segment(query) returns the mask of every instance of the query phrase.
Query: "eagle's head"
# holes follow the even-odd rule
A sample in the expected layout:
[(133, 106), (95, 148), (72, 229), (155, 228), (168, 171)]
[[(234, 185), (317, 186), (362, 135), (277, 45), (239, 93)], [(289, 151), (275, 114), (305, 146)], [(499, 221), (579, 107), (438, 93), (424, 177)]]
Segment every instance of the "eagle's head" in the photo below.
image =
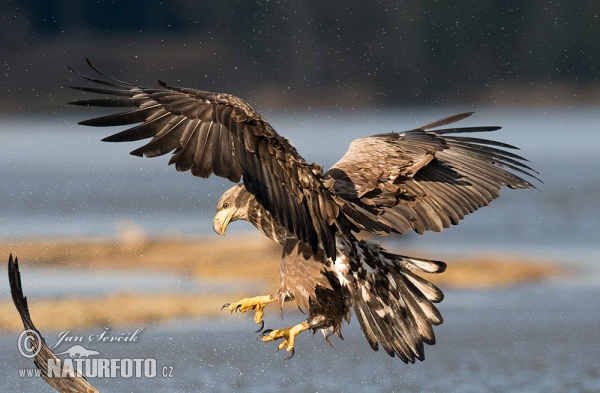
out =
[(249, 222), (255, 226), (258, 230), (271, 239), (283, 245), (288, 237), (288, 232), (285, 226), (279, 224), (273, 219), (272, 215), (259, 204), (254, 195), (249, 192), (243, 185), (236, 185), (227, 190), (221, 197), (218, 202), (215, 216), (213, 220), (213, 227), (216, 233), (220, 235), (224, 235), (230, 222), (238, 220), (244, 220)]
[(246, 190), (246, 188), (240, 184), (232, 187), (225, 192), (220, 198), (217, 205), (216, 214), (213, 220), (213, 228), (217, 234), (224, 235), (229, 223), (238, 220), (244, 220), (248, 221), (248, 211), (252, 202), (256, 203), (254, 196)]

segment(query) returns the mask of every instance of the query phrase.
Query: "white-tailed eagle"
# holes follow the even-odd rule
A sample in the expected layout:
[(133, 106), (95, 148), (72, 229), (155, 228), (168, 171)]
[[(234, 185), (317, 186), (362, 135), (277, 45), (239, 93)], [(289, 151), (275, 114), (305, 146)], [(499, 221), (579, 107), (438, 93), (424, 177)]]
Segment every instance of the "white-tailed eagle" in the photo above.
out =
[(220, 199), (213, 224), (215, 231), (223, 235), (229, 222), (240, 219), (249, 221), (268, 237), (284, 246), (280, 270), (280, 288), (272, 295), (249, 298), (225, 306), (232, 310), (256, 310), (255, 321), (261, 325), (264, 305), (293, 299), (309, 314), (306, 320), (288, 329), (262, 331), (264, 342), (284, 338), (280, 346), (293, 355), (295, 335), (305, 330), (321, 330), (327, 338), (335, 332), (339, 337), (343, 319), (349, 321), (352, 308), (367, 339), (374, 351), (381, 345), (388, 354), (409, 363), (424, 358), (423, 345), (436, 342), (432, 326), (442, 323), (442, 317), (433, 303), (443, 300), (443, 292), (414, 272), (439, 273), (445, 269), (445, 263), (391, 254), (373, 242), (358, 240), (356, 234), (363, 232), (380, 235), (395, 233), (441, 231), (497, 197), (503, 186), (515, 189), (533, 187), (522, 175), (535, 177), (523, 158), (509, 151), (515, 147), (503, 143), (456, 134), (493, 131), (501, 127), (440, 128), (472, 115), (467, 113), (448, 117), (404, 132), (381, 134), (355, 140), (341, 159), (326, 172), (317, 164), (310, 164), (248, 104), (237, 96), (171, 86), (161, 81), (156, 88), (139, 87), (102, 74), (88, 61), (89, 65), (104, 78), (99, 79), (78, 75), (98, 85), (94, 87), (73, 87), (85, 92), (102, 94), (109, 97), (75, 101), (73, 105), (134, 108), (127, 111), (84, 121), (79, 124), (102, 127), (139, 124), (102, 140), (112, 142), (134, 141), (153, 138), (146, 144), (130, 153), (137, 156), (153, 157), (173, 153), (169, 162), (179, 171), (191, 171), (193, 175), (206, 178), (213, 174), (241, 184), (226, 191)]

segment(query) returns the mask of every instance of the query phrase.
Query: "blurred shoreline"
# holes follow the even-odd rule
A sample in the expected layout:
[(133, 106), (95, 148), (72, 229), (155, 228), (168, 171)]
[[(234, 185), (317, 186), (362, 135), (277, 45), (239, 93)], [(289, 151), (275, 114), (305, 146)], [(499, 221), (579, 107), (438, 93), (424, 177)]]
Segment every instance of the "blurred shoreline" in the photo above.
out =
[[(142, 234), (128, 233), (117, 239), (60, 239), (26, 240), (0, 243), (0, 247), (7, 256), (9, 252), (19, 257), (24, 288), (27, 288), (28, 273), (37, 268), (53, 269), (66, 275), (72, 270), (79, 271), (86, 270), (108, 272), (150, 272), (157, 275), (172, 274), (201, 283), (211, 283), (216, 289), (203, 293), (159, 289), (150, 293), (139, 293), (133, 290), (119, 290), (98, 296), (84, 295), (49, 296), (29, 299), (30, 312), (43, 330), (57, 330), (83, 328), (94, 326), (119, 326), (140, 323), (150, 323), (178, 318), (191, 318), (226, 316), (219, 308), (225, 303), (274, 291), (278, 282), (278, 268), (281, 256), (280, 247), (257, 235), (229, 236), (212, 241), (181, 237), (147, 238)], [(533, 260), (527, 257), (519, 258), (512, 255), (480, 255), (444, 261), (449, 264), (445, 273), (423, 276), (443, 289), (481, 290), (490, 289), (505, 289), (524, 284), (571, 275), (573, 271), (549, 261)], [(7, 298), (0, 301), (0, 331), (17, 331), (23, 327), (11, 300)], [(411, 249), (391, 251), (408, 255), (419, 255), (423, 253)], [(258, 287), (261, 293), (255, 293)]]

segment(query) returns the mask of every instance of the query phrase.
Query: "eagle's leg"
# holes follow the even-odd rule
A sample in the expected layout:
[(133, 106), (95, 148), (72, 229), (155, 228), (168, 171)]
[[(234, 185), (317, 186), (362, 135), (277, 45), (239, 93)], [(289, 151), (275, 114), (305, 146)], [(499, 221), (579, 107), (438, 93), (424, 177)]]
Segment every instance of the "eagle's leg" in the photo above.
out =
[(254, 320), (256, 324), (260, 324), (260, 328), (256, 331), (259, 332), (264, 328), (263, 314), (264, 315), (263, 309), (267, 304), (272, 303), (278, 300), (277, 294), (270, 295), (258, 296), (250, 298), (245, 298), (237, 302), (233, 303), (227, 303), (222, 306), (222, 309), (226, 307), (232, 312), (235, 311), (246, 312), (250, 310), (255, 310)]
[(307, 319), (301, 323), (296, 325), (289, 328), (278, 330), (265, 330), (261, 335), (263, 342), (273, 341), (282, 338), (285, 340), (278, 347), (279, 350), (285, 348), (290, 354), (286, 360), (291, 358), (294, 354), (295, 339), (298, 334), (306, 330), (311, 328), (311, 327)]

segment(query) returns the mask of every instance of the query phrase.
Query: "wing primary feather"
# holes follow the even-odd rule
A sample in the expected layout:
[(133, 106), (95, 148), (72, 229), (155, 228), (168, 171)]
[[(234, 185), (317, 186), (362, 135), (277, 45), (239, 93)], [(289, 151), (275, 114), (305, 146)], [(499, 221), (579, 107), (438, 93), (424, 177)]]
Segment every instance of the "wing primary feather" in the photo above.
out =
[(194, 144), (194, 140), (197, 136), (197, 132), (198, 128), (203, 122), (197, 120), (192, 122), (188, 123), (180, 139), (180, 149), (170, 158), (169, 165), (175, 163), (176, 170), (181, 171), (186, 171), (193, 167), (193, 152), (192, 147)]
[(214, 131), (215, 126), (219, 125), (211, 121), (212, 122), (203, 122), (200, 128), (194, 155), (194, 166), (192, 169), (192, 173), (197, 176), (204, 178), (208, 178), (213, 173), (212, 166), (212, 156), (219, 154), (213, 148), (218, 137), (218, 133)]
[[(454, 140), (459, 141), (466, 144), (466, 143), (480, 145), (487, 145), (501, 147), (516, 150), (520, 150), (519, 148), (507, 143), (496, 141), (480, 138), (476, 138), (461, 136), (455, 136), (451, 137), (447, 137), (448, 140)], [(519, 158), (522, 160), (528, 161), (521, 157)], [(498, 150), (504, 153), (504, 150)], [(460, 132), (462, 131), (457, 131)]]
[(86, 61), (89, 66), (96, 72), (100, 75), (121, 85), (123, 85), (131, 87), (135, 87), (134, 85), (127, 82), (122, 81), (115, 78), (107, 75), (99, 70), (93, 63), (89, 58), (86, 58)]
[[(74, 86), (69, 85), (65, 87), (72, 89), (92, 93), (107, 95), (122, 96), (128, 96), (130, 97), (134, 95), (131, 90), (125, 89), (119, 89), (97, 88), (90, 87)], [(71, 105), (82, 105), (78, 103), (82, 101), (74, 101), (68, 103)]]
[(458, 114), (446, 117), (442, 119), (417, 127), (415, 128), (421, 130), (426, 130), (434, 128), (439, 127), (456, 122), (471, 116), (475, 112), (466, 112), (464, 113)]
[(227, 132), (222, 125), (218, 125), (218, 129), (214, 130), (216, 140), (215, 141), (217, 148), (216, 154), (212, 154), (212, 164), (215, 175), (230, 179), (233, 170), (232, 153)]
[(180, 139), (184, 131), (186, 126), (184, 118), (180, 118), (169, 127), (164, 129), (155, 135), (155, 136), (150, 142), (143, 146), (130, 152), (131, 155), (138, 156), (154, 157), (163, 155), (174, 150), (180, 146)]
[(475, 127), (457, 127), (445, 129), (433, 130), (428, 131), (429, 134), (441, 136), (446, 134), (457, 133), (465, 133), (486, 132), (490, 132), (499, 130), (503, 127), (499, 126), (477, 126)]
[(75, 101), (67, 103), (70, 105), (86, 106), (105, 107), (134, 107), (138, 106), (146, 100), (142, 99), (133, 99), (135, 98), (119, 99), (104, 98), (100, 99), (95, 99)]
[(446, 137), (448, 142), (457, 152), (465, 150), (468, 151), (477, 152), (483, 155), (488, 154), (492, 154), (496, 155), (500, 157), (509, 157), (518, 160), (527, 162), (528, 160), (516, 154), (506, 150), (497, 149), (492, 147), (487, 146), (483, 146), (479, 144), (474, 144), (466, 142), (463, 142), (461, 137)]
[(509, 164), (511, 169), (515, 169), (522, 173), (537, 179), (541, 182), (534, 174), (525, 171), (530, 171), (536, 174), (540, 174), (538, 172), (522, 162), (521, 160), (527, 161), (516, 155), (516, 156), (504, 154), (502, 150), (495, 151), (496, 149), (474, 147), (470, 146), (462, 146), (460, 150), (464, 150), (468, 154), (474, 154), (480, 157), (487, 164), (500, 162), (505, 164)]
[[(88, 126), (105, 127), (127, 125), (144, 122), (156, 109), (155, 107), (147, 107), (149, 108), (137, 109), (123, 113), (99, 117), (84, 121), (79, 122), (78, 124)], [(122, 135), (126, 132), (122, 132), (106, 138), (105, 141), (113, 141), (117, 142), (121, 140), (109, 140), (116, 135)]]

